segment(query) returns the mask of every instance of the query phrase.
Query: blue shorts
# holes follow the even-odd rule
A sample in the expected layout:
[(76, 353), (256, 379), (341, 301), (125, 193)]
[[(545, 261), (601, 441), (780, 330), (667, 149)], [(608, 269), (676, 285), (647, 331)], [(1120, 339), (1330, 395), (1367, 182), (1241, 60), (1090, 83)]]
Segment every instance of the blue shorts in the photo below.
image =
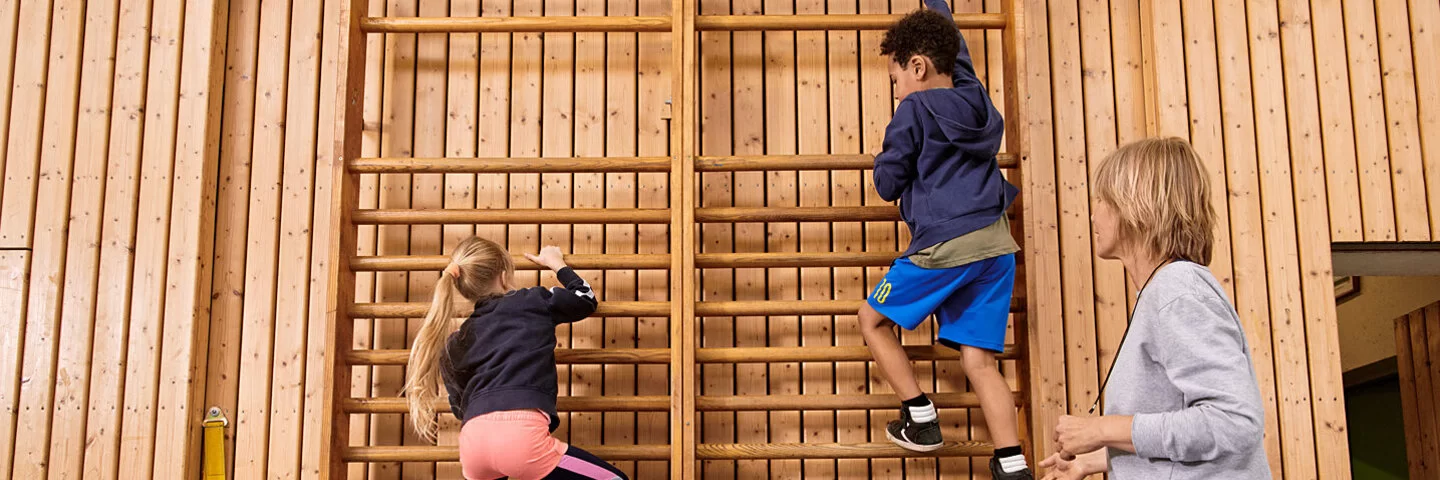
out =
[(958, 349), (961, 344), (998, 352), (1003, 351), (1011, 301), (1014, 287), (1015, 264), (1014, 253), (953, 267), (942, 269), (926, 269), (917, 266), (904, 256), (893, 262), (888, 272), (867, 299), (869, 306), (907, 330), (912, 330), (933, 313), (939, 328), (937, 336), (942, 344)]

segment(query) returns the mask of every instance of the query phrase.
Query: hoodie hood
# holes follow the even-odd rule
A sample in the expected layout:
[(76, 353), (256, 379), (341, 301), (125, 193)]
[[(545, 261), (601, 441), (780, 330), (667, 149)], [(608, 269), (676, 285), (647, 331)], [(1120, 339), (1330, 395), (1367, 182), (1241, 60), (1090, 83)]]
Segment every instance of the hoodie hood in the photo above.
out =
[(999, 151), (1004, 129), (1003, 118), (993, 105), (983, 87), (976, 85), (953, 88), (941, 88), (919, 91), (910, 95), (932, 115), (943, 134), (964, 153), (987, 158), (994, 157)]

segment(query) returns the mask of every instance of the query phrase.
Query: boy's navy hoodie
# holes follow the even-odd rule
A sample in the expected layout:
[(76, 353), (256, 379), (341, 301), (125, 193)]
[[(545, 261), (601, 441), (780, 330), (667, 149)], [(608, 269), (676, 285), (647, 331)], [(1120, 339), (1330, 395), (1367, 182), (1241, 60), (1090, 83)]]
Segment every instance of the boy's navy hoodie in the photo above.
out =
[(595, 311), (597, 304), (589, 285), (567, 266), (556, 273), (564, 288), (535, 287), (513, 291), (503, 296), (478, 302), (473, 313), (447, 341), (447, 357), (442, 360), (442, 377), (448, 392), (452, 411), (463, 422), (477, 416), (496, 411), (534, 409), (544, 410), (550, 417), (550, 432), (559, 427), (559, 418), (556, 412), (557, 378), (554, 350), (556, 345), (556, 325), (582, 320)]
[[(874, 179), (879, 195), (888, 202), (900, 199), (901, 215), (911, 230), (912, 240), (902, 257), (988, 226), (999, 220), (1019, 192), (1002, 177), (996, 158), (1004, 130), (1003, 120), (974, 71), (965, 41), (962, 36), (953, 77), (954, 87), (917, 91), (902, 99), (886, 130), (882, 152), (875, 157)], [(944, 0), (925, 0), (926, 7), (952, 19), (951, 13)]]

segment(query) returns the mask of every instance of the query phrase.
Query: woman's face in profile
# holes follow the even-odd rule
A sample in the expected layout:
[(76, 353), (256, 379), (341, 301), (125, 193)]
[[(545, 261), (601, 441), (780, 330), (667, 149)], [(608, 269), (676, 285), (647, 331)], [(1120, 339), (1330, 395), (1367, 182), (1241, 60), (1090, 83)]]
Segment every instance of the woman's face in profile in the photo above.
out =
[(1091, 218), (1093, 232), (1097, 255), (1103, 259), (1118, 259), (1118, 247), (1119, 243), (1118, 232), (1118, 223), (1114, 208), (1104, 201), (1095, 201)]

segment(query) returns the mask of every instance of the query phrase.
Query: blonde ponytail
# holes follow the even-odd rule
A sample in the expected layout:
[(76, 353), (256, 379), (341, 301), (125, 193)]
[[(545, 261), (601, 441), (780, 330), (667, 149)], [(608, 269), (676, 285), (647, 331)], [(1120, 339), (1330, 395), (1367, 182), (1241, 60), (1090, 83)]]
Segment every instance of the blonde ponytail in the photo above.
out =
[[(458, 293), (470, 302), (501, 294), (508, 288), (513, 271), (513, 265), (508, 253), (495, 242), (472, 236), (458, 245), (452, 255), (452, 262), (441, 274), (435, 286), (430, 308), (411, 348), (407, 368), (407, 379), (402, 393), (406, 396), (412, 424), (419, 436), (429, 441), (435, 441), (438, 427), (434, 405), (441, 397), (443, 388), (442, 362), (448, 362), (448, 345), (450, 336), (458, 329), (454, 295)], [(497, 292), (497, 278), (502, 286)]]

